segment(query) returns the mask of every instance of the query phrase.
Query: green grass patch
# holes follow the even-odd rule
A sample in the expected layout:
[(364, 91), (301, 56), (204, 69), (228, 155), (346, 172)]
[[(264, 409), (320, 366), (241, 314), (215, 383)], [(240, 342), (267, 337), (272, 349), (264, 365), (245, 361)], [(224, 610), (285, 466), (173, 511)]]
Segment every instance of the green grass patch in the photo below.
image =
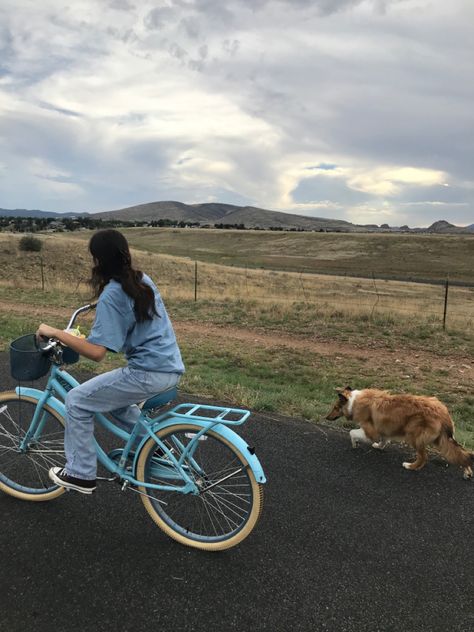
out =
[[(337, 341), (341, 343), (336, 357), (323, 357), (313, 351), (281, 346), (267, 348), (256, 344), (243, 344), (225, 336), (225, 329), (216, 328), (215, 335), (204, 337), (189, 334), (180, 338), (180, 344), (187, 369), (181, 387), (183, 392), (216, 400), (257, 411), (264, 411), (305, 418), (317, 422), (328, 412), (335, 398), (335, 387), (349, 384), (355, 388), (373, 387), (384, 388), (397, 392), (415, 391), (419, 394), (435, 394), (449, 406), (456, 424), (458, 441), (474, 448), (474, 399), (471, 392), (453, 392), (446, 380), (446, 370), (437, 370), (427, 365), (420, 367), (415, 386), (404, 374), (403, 363), (394, 364), (392, 359), (368, 363), (365, 357), (344, 356), (344, 339), (354, 343), (355, 325), (345, 324), (336, 313), (333, 319), (339, 325)], [(173, 303), (168, 307), (173, 319), (177, 317), (292, 333), (334, 336), (331, 321), (319, 321), (309, 313), (305, 305), (298, 305), (292, 313), (281, 313), (269, 307), (263, 313), (241, 302), (234, 306), (210, 304)], [(23, 334), (36, 331), (39, 318), (26, 314), (0, 314), (0, 344), (5, 351), (10, 341)], [(70, 368), (72, 372), (83, 371), (102, 372), (124, 364), (123, 357), (110, 353), (101, 365), (85, 360)], [(365, 329), (356, 340), (366, 344), (377, 333), (381, 340), (386, 340), (385, 331), (400, 341), (401, 333), (392, 329), (380, 329), (380, 325), (365, 321)], [(445, 338), (438, 332), (432, 332), (431, 346), (438, 351), (449, 351)], [(406, 346), (417, 346), (414, 328), (411, 339), (407, 337)], [(466, 341), (460, 340), (457, 351), (461, 352)], [(57, 324), (60, 327), (61, 316), (56, 316)], [(44, 296), (45, 304), (50, 304)]]
[[(187, 368), (182, 384), (183, 391), (225, 401), (237, 406), (246, 406), (252, 409), (300, 417), (319, 422), (329, 411), (335, 399), (335, 387), (350, 384), (358, 388), (377, 387), (400, 392), (409, 392), (413, 386), (401, 375), (372, 365), (368, 366), (364, 359), (342, 357), (342, 361), (316, 355), (311, 352), (304, 352), (278, 347), (271, 350), (259, 347), (249, 347), (227, 343), (219, 339), (218, 343), (209, 341), (200, 342), (188, 341), (181, 345)], [(435, 393), (449, 405), (456, 424), (458, 440), (474, 448), (474, 405), (472, 395), (453, 395), (444, 385), (444, 380), (431, 373), (417, 381), (417, 393), (429, 395)]]
[(371, 318), (366, 315), (350, 315), (336, 310), (328, 312), (309, 303), (295, 303), (288, 305), (263, 303), (256, 301), (181, 301), (167, 301), (168, 310), (176, 319), (235, 326), (245, 328), (285, 333), (289, 335), (307, 336), (312, 339), (323, 341), (332, 341), (354, 345), (385, 348), (391, 350), (398, 347), (411, 350), (435, 350), (438, 355), (474, 354), (474, 335), (470, 330), (444, 331), (439, 323), (424, 321), (418, 317), (393, 319), (377, 316)]
[(7, 350), (11, 341), (23, 335), (35, 332), (39, 324), (31, 319), (31, 316), (26, 315), (22, 316), (17, 315), (13, 316), (0, 313), (0, 350)]
[[(474, 334), (471, 329), (443, 330), (440, 322), (418, 316), (407, 317), (376, 314), (372, 316), (365, 314), (349, 314), (328, 306), (302, 302), (284, 303), (263, 302), (256, 300), (180, 300), (167, 299), (166, 304), (172, 319), (209, 323), (300, 336), (322, 341), (333, 341), (337, 343), (384, 348), (390, 350), (397, 348), (415, 351), (433, 350), (439, 355), (474, 355)], [(65, 326), (73, 310), (91, 300), (90, 294), (67, 291), (48, 290), (40, 291), (29, 288), (17, 288), (0, 286), (0, 300), (14, 304), (25, 304), (25, 318), (30, 307), (60, 310), (53, 318), (48, 317), (51, 325)], [(45, 318), (38, 316), (35, 328)], [(0, 344), (5, 338), (0, 331)], [(14, 315), (4, 320), (8, 327), (8, 319), (18, 316)], [(85, 318), (85, 322), (90, 321), (90, 316)]]

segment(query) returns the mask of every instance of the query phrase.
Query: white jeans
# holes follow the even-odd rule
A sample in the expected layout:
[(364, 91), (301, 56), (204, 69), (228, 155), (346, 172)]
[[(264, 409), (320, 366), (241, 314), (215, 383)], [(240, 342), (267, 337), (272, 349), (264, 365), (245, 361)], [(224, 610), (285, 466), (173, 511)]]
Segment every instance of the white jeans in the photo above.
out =
[(177, 385), (181, 375), (176, 373), (149, 372), (126, 367), (114, 370), (95, 377), (72, 389), (66, 396), (66, 425), (64, 442), (66, 458), (66, 473), (81, 479), (95, 480), (97, 470), (97, 460), (94, 442), (94, 413), (99, 412), (103, 413), (110, 412), (129, 422), (131, 428), (136, 422), (141, 412), (136, 404)]

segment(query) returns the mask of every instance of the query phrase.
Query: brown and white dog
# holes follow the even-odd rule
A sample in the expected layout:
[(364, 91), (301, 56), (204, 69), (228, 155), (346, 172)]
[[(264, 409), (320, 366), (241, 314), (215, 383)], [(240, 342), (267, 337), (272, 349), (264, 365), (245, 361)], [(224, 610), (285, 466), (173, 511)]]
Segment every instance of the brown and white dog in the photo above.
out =
[(393, 395), (386, 391), (374, 389), (354, 390), (347, 386), (345, 389), (338, 389), (338, 399), (326, 419), (334, 420), (342, 416), (357, 423), (361, 427), (350, 431), (352, 446), (356, 447), (358, 441), (372, 444), (374, 448), (383, 449), (390, 439), (394, 439), (405, 442), (416, 449), (416, 459), (413, 463), (403, 462), (403, 467), (410, 470), (420, 470), (428, 460), (427, 445), (434, 445), (448, 462), (460, 466), (463, 470), (465, 480), (473, 476), (472, 465), (474, 454), (464, 449), (454, 438), (454, 425), (446, 406), (435, 397), (395, 394)]

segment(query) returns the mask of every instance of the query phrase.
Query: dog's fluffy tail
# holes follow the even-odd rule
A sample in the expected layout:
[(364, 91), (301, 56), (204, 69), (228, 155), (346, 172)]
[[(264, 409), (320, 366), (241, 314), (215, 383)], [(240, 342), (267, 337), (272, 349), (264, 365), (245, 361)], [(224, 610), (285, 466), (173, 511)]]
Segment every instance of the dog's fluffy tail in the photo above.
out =
[(446, 459), (450, 463), (460, 466), (466, 470), (468, 468), (470, 469), (474, 460), (474, 453), (463, 448), (454, 438), (452, 429), (448, 427), (444, 427), (442, 430), (440, 435), (436, 441), (436, 443), (440, 452)]

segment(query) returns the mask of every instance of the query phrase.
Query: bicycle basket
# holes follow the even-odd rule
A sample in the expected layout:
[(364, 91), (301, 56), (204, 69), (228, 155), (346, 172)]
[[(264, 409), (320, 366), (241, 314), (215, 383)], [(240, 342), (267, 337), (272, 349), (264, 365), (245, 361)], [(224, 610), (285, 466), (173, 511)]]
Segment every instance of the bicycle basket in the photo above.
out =
[(13, 378), (20, 381), (30, 381), (35, 380), (47, 374), (51, 365), (51, 360), (48, 354), (38, 348), (35, 334), (27, 334), (11, 342), (10, 347), (10, 371)]
[(65, 346), (63, 346), (62, 351), (62, 362), (65, 364), (73, 364), (79, 361), (80, 357), (79, 353), (78, 353), (69, 347)]

